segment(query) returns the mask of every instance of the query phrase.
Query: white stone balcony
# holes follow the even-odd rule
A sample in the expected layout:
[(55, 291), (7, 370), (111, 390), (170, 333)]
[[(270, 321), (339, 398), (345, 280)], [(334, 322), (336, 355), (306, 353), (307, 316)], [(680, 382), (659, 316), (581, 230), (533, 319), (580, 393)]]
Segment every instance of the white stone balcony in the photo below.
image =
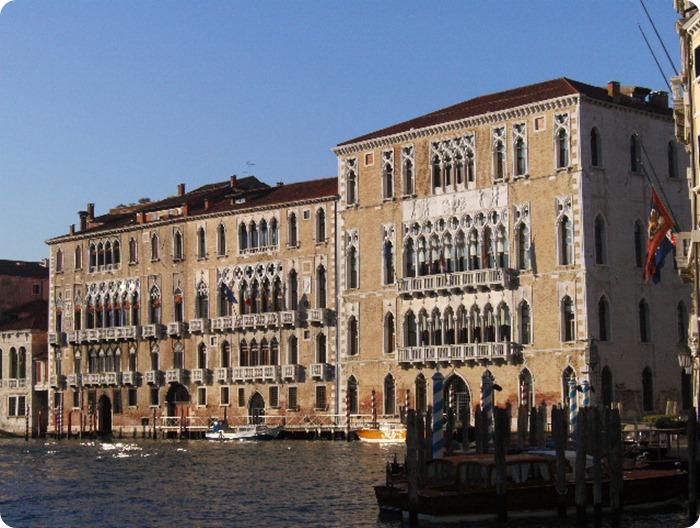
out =
[(189, 320), (188, 326), (190, 333), (197, 334), (205, 334), (209, 333), (210, 329), (210, 320), (203, 318)]
[(160, 386), (162, 379), (162, 372), (159, 370), (150, 370), (145, 372), (144, 373), (144, 377), (146, 384), (154, 386)]
[(66, 340), (68, 344), (76, 344), (80, 342), (80, 331), (72, 331), (66, 333)]
[(510, 268), (491, 268), (487, 269), (476, 270), (403, 278), (397, 280), (397, 292), (406, 298), (415, 295), (423, 295), (445, 291), (458, 293), (463, 292), (471, 293), (481, 290), (502, 290), (510, 287), (513, 273)]
[(316, 308), (312, 309), (309, 309), (307, 313), (307, 319), (308, 323), (312, 324), (325, 325), (328, 319), (328, 310), (324, 308)]
[[(8, 381), (8, 387), (11, 389), (25, 389), (27, 386), (27, 378), (10, 378)], [(62, 380), (62, 377), (55, 376), (51, 376), (50, 382), (53, 387), (57, 387), (60, 382), (60, 377)], [(56, 382), (56, 384), (53, 383)]]
[(215, 318), (211, 320), (211, 330), (215, 332), (221, 332), (231, 330), (233, 326), (233, 317), (229, 316)]
[(237, 367), (232, 369), (232, 375), (233, 381), (252, 382), (258, 381), (263, 382), (277, 382), (279, 379), (279, 366), (275, 365), (271, 365), (267, 366)]
[(101, 381), (103, 385), (114, 386), (118, 386), (121, 381), (121, 373), (112, 371), (103, 373)]
[(109, 340), (115, 340), (117, 332), (116, 333), (116, 328), (112, 327), (103, 330), (103, 338)]
[(225, 384), (231, 382), (231, 369), (225, 367), (215, 368), (215, 381), (218, 383), (223, 383)]
[(165, 379), (166, 383), (175, 383), (186, 384), (186, 370), (179, 368), (175, 368), (177, 369), (172, 369), (166, 370), (165, 375)]
[(193, 383), (201, 385), (209, 385), (211, 382), (211, 373), (210, 369), (203, 368), (201, 369), (193, 369), (191, 372), (191, 379)]
[(125, 371), (121, 373), (122, 375), (122, 384), (128, 386), (138, 386), (138, 372), (134, 371)]
[(283, 381), (287, 381), (296, 382), (302, 381), (301, 378), (303, 370), (302, 366), (298, 364), (292, 364), (288, 365), (283, 365), (281, 368), (281, 376)]
[(116, 339), (121, 340), (137, 340), (141, 333), (141, 330), (139, 326), (124, 326), (120, 327), (115, 327), (115, 335)]
[(79, 374), (68, 374), (66, 377), (67, 381), (67, 385), (70, 387), (78, 387), (80, 384), (80, 378), (81, 378)]
[(280, 323), (285, 326), (296, 326), (298, 323), (298, 313), (295, 309), (294, 311), (288, 311), (280, 312)]
[(82, 384), (85, 386), (99, 386), (101, 383), (101, 375), (98, 373), (88, 373), (82, 375)]
[(154, 338), (159, 338), (162, 336), (163, 328), (162, 324), (154, 324), (143, 325), (141, 328), (141, 335), (143, 339)]
[(327, 363), (314, 363), (310, 365), (310, 374), (311, 378), (321, 381), (331, 381), (333, 378), (333, 374), (334, 370), (332, 365)]
[(441, 362), (448, 363), (475, 361), (510, 361), (514, 357), (516, 349), (514, 344), (510, 342), (491, 342), (489, 343), (478, 343), (443, 345), (419, 346), (399, 348), (397, 352), (397, 359), (399, 364), (420, 364)]
[[(63, 389), (65, 382), (65, 375), (53, 375), (49, 377), (49, 384), (52, 388), (57, 389)], [(26, 379), (18, 379), (19, 385), (15, 388), (26, 388)], [(11, 378), (10, 382), (14, 381)]]
[(89, 341), (90, 333), (86, 330), (81, 330), (77, 331), (77, 341), (82, 342), (87, 342)]
[(64, 346), (66, 343), (66, 334), (63, 332), (49, 332), (48, 335), (48, 344), (55, 346)]
[(179, 337), (183, 336), (186, 330), (186, 324), (182, 322), (172, 322), (167, 324), (167, 335), (173, 337)]

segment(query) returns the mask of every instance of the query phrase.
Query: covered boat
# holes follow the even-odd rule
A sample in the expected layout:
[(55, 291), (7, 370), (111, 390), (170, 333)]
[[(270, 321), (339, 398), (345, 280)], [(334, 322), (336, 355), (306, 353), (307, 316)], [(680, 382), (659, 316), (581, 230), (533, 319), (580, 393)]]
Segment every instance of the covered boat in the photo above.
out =
[(205, 438), (209, 440), (268, 440), (276, 438), (279, 434), (281, 430), (281, 426), (275, 426), (273, 427), (262, 424), (252, 424), (233, 427), (215, 421), (212, 430), (205, 433)]

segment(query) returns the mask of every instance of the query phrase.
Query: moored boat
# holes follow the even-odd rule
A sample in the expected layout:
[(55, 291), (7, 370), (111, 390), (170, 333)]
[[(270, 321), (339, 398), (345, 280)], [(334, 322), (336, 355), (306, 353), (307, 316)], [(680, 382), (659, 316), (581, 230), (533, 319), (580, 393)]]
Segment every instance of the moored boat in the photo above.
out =
[[(429, 461), (425, 467), (425, 484), (417, 489), (417, 501), (412, 505), (409, 500), (408, 485), (405, 473), (393, 470), (387, 472), (387, 482), (374, 488), (380, 510), (399, 512), (406, 516), (414, 509), (420, 519), (442, 521), (462, 520), (473, 521), (496, 519), (503, 503), (496, 490), (496, 465), (493, 454), (462, 454)], [(553, 457), (540, 454), (516, 454), (506, 456), (506, 503), (509, 516), (535, 516), (549, 515), (556, 512), (559, 494), (566, 495), (567, 507), (575, 508), (575, 483), (572, 477), (566, 480), (566, 489), (557, 489), (556, 477), (556, 463)], [(680, 499), (687, 483), (687, 473), (679, 470), (634, 469), (623, 473), (622, 503), (625, 507), (658, 504)], [(609, 506), (609, 480), (602, 479), (603, 506)], [(592, 507), (593, 487), (592, 479), (586, 479), (588, 503)]]
[(354, 430), (357, 436), (362, 442), (381, 443), (404, 443), (406, 439), (406, 428), (404, 424), (387, 422), (372, 426), (372, 425)]
[(212, 430), (205, 433), (205, 438), (209, 440), (268, 440), (276, 438), (279, 434), (281, 430), (281, 426), (277, 426), (273, 427), (261, 424), (242, 425), (235, 427), (231, 427), (214, 422)]

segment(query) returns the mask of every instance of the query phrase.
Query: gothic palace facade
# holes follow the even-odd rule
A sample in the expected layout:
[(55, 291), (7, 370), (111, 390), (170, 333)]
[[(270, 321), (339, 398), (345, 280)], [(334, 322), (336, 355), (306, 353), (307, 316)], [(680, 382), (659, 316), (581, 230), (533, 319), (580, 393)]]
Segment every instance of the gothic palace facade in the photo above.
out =
[(456, 411), (479, 404), (485, 379), (498, 389), (495, 404), (569, 403), (569, 386), (589, 384), (591, 402), (619, 406), (628, 419), (687, 405), (688, 381), (676, 358), (686, 345), (691, 293), (668, 258), (659, 285), (642, 280), (652, 180), (681, 224), (689, 221), (685, 153), (676, 144), (667, 94), (611, 82), (604, 89), (562, 78), (470, 100), (337, 145), (338, 177), (270, 187), (249, 176), (188, 191), (181, 185), (176, 196), (95, 215), (92, 204), (82, 214), (79, 228), (51, 240), (50, 343), (51, 428), (82, 416), (101, 430), (135, 427), (166, 416), (241, 418), (256, 415), (283, 418), (289, 424), (321, 419), (340, 424), (371, 415), (397, 419), (406, 405), (423, 410), (431, 401), (432, 377), (438, 368), (445, 377), (445, 399)]

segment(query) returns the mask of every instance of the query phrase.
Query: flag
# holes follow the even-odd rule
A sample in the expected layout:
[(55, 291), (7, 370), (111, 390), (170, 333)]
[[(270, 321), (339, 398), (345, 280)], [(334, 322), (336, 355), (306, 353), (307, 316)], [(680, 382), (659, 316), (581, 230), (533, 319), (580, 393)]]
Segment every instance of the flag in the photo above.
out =
[(667, 254), (672, 251), (676, 244), (672, 229), (675, 225), (675, 221), (664, 205), (652, 186), (652, 200), (648, 230), (647, 255), (643, 276), (647, 283), (651, 280), (655, 283), (660, 282), (660, 272)]
[(238, 303), (237, 299), (236, 299), (234, 294), (230, 287), (227, 286), (229, 285), (224, 284), (224, 292), (227, 299), (230, 303)]

